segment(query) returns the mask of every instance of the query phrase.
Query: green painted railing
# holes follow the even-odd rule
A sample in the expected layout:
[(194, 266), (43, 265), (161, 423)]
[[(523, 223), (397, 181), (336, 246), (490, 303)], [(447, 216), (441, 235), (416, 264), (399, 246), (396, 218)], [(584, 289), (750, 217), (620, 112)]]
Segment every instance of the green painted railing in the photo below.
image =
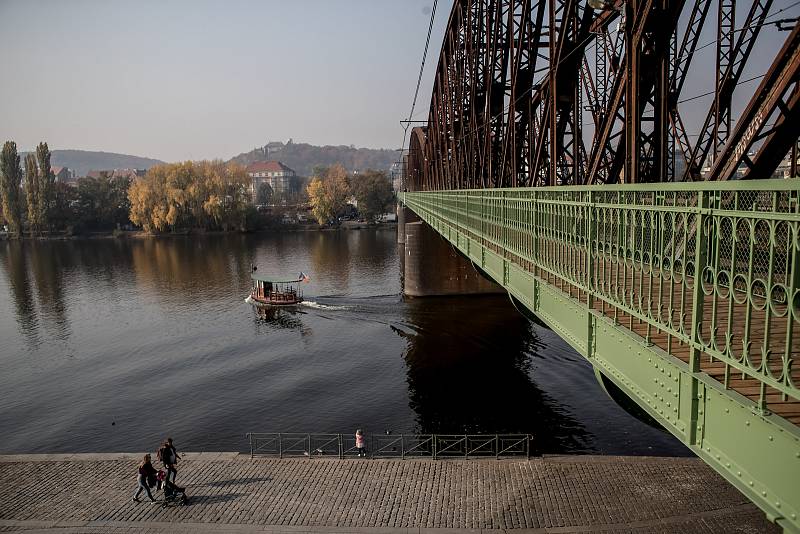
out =
[[(669, 353), (676, 342), (709, 355), (787, 396), (800, 399), (797, 381), (800, 362), (795, 362), (800, 311), (800, 181), (773, 180), (756, 182), (668, 184), (632, 186), (534, 188), (405, 193), (403, 202), (416, 211), (423, 211), (501, 251), (512, 261), (532, 273), (542, 272), (579, 290), (581, 295), (638, 320), (669, 336)], [(766, 404), (764, 388), (760, 400)]]
[(800, 532), (800, 375), (800, 331), (800, 179), (739, 182), (467, 190), (403, 193), (400, 200), (585, 356), (591, 364), (786, 529)]

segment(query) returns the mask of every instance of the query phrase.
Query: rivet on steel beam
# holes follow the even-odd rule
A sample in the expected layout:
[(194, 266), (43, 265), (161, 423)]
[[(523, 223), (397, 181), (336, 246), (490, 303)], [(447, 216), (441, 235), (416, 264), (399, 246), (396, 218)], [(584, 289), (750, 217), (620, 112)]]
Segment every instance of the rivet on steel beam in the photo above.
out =
[(737, 471), (737, 476), (741, 477), (741, 471)]
[(729, 413), (729, 409), (727, 407), (725, 410), (725, 413)]
[(768, 436), (769, 441), (773, 441), (774, 440), (773, 436)]

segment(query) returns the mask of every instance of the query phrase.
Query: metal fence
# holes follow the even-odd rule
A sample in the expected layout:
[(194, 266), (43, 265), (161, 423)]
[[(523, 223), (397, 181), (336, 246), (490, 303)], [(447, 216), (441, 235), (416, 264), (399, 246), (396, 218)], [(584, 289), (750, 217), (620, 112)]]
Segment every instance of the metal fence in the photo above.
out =
[[(381, 434), (365, 437), (366, 458), (424, 458), (431, 459), (460, 458), (465, 459), (522, 457), (530, 459), (532, 436), (527, 434)], [(359, 452), (355, 445), (355, 436), (350, 434), (299, 433), (248, 433), (251, 457), (262, 456), (320, 458), (353, 458), (358, 457)]]

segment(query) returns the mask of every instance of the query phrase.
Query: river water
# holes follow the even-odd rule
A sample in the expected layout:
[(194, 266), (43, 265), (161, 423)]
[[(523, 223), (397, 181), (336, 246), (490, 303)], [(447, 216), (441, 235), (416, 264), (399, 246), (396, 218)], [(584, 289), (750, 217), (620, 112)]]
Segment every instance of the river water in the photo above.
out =
[[(554, 333), (521, 317), (506, 297), (402, 299), (400, 261), (393, 228), (350, 231), (221, 236), (0, 243), (0, 453), (152, 450), (169, 434), (181, 450), (247, 450), (246, 432), (352, 432), (358, 427), (369, 433), (533, 433), (536, 452), (683, 455), (689, 452), (669, 434), (639, 421), (615, 404), (596, 383), (590, 366)], [(250, 264), (257, 264), (260, 273), (292, 276), (303, 270), (312, 280), (303, 286), (306, 305), (260, 317), (244, 300), (250, 289)]]

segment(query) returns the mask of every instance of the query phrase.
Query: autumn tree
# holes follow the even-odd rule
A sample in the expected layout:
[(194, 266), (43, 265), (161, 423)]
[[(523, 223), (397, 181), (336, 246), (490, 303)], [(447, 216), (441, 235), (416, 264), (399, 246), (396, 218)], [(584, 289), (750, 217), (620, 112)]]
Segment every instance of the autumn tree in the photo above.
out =
[(25, 158), (25, 187), (27, 210), (27, 217), (31, 233), (39, 231), (39, 194), (38, 196), (39, 180), (36, 159), (34, 153), (28, 153)]
[(394, 195), (391, 182), (384, 171), (367, 170), (366, 172), (352, 177), (350, 181), (351, 190), (358, 203), (358, 210), (365, 219), (371, 222), (375, 221), (389, 210), (394, 201)]
[(2, 193), (2, 201), (3, 213), (12, 234), (19, 236), (21, 231), (21, 218), (22, 208), (20, 194), (20, 185), (22, 178), (22, 171), (20, 165), (20, 157), (17, 151), (16, 143), (7, 140), (4, 144), (0, 158), (0, 190)]
[(53, 187), (55, 179), (51, 166), (51, 154), (48, 145), (44, 142), (40, 142), (36, 150), (36, 158), (38, 165), (38, 183), (36, 195), (36, 226), (40, 230), (49, 226), (49, 212), (52, 199)]
[(320, 175), (314, 176), (307, 187), (307, 191), (313, 214), (319, 224), (323, 224), (327, 221), (337, 219), (339, 215), (343, 213), (350, 193), (346, 171), (342, 165), (338, 164), (323, 170), (319, 169)]
[(248, 190), (250, 181), (244, 167), (234, 164), (225, 164), (220, 161), (202, 161), (159, 165), (151, 168), (143, 178), (136, 179), (128, 191), (130, 206), (130, 220), (150, 232), (179, 228), (193, 227), (206, 229), (219, 228), (224, 230), (244, 227), (251, 198)]

